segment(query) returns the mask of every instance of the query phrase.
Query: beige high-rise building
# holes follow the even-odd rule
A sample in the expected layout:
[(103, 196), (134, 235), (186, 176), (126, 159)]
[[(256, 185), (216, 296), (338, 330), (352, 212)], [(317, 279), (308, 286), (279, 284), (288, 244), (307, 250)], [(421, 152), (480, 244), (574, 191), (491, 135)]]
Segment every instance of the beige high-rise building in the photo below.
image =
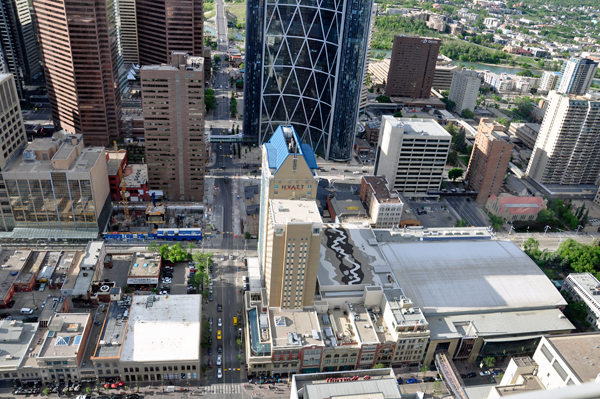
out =
[(139, 62), (137, 25), (136, 6), (136, 0), (118, 0), (119, 8), (121, 32), (121, 42), (123, 58), (124, 63), (129, 64), (138, 64)]
[(81, 133), (87, 144), (106, 146), (119, 136), (121, 123), (121, 95), (119, 80), (119, 59), (117, 39), (118, 35), (113, 1), (91, 0), (84, 3), (77, 0), (33, 0), (40, 45), (43, 58), (46, 83), (54, 124), (71, 133)]
[(204, 15), (203, 0), (136, 0), (137, 35), (139, 52), (139, 62), (143, 65), (161, 64), (171, 62), (171, 52), (185, 52), (193, 56), (203, 56), (203, 39)]
[(182, 52), (173, 52), (171, 65), (149, 65), (141, 67), (141, 85), (149, 185), (152, 189), (161, 190), (166, 199), (172, 201), (202, 201), (204, 193), (204, 181), (206, 157), (206, 147), (204, 137), (204, 120), (205, 114), (204, 91), (204, 57), (192, 57)]
[(449, 99), (455, 103), (454, 109), (460, 114), (464, 109), (468, 109), (474, 111), (479, 90), (482, 81), (477, 77), (477, 73), (471, 70), (463, 69), (461, 70), (455, 70), (453, 75), (449, 95)]
[(548, 97), (550, 103), (545, 114), (526, 172), (529, 177), (544, 185), (556, 184), (561, 185), (597, 185), (600, 171), (600, 126), (598, 122), (600, 118), (600, 101), (594, 100), (589, 96), (564, 95), (552, 90)]
[(270, 200), (269, 212), (267, 223), (265, 261), (265, 282), (270, 306), (285, 309), (300, 309), (314, 304), (314, 299), (319, 262), (323, 223), (315, 200)]
[(310, 145), (302, 143), (292, 126), (279, 126), (269, 141), (262, 146), (262, 167), (260, 213), (258, 253), (263, 277), (265, 272), (263, 255), (265, 251), (267, 223), (271, 199), (281, 199), (312, 200), (316, 199), (319, 178), (316, 172), (317, 165), (314, 153)]

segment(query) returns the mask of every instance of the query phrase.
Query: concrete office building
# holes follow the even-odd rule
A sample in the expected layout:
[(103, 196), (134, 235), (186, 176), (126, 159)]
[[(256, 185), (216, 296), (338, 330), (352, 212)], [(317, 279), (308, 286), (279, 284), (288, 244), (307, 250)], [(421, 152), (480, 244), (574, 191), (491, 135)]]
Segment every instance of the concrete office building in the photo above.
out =
[(0, 9), (0, 41), (1, 45), (4, 64), (4, 73), (12, 73), (15, 79), (17, 94), (21, 100), (25, 99), (24, 85), (41, 75), (41, 67), (31, 13), (29, 8), (29, 4), (27, 0), (7, 0), (2, 2)]
[(598, 62), (587, 58), (581, 59), (573, 57), (563, 63), (561, 75), (556, 87), (556, 92), (563, 94), (571, 94), (582, 95), (586, 94), (594, 78), (595, 72), (598, 67)]
[[(0, 74), (0, 135), (2, 138), (2, 151), (0, 151), (0, 171), (4, 171), (6, 167), (21, 151), (27, 144), (27, 139), (22, 116), (16, 83), (12, 74)], [(15, 224), (9, 201), (4, 200), (0, 202), (0, 231), (8, 231), (13, 229)], [(0, 193), (3, 197), (7, 197), (5, 186), (0, 177)]]
[(390, 185), (387, 179), (382, 176), (363, 176), (360, 188), (360, 197), (368, 211), (371, 219), (371, 223), (374, 228), (388, 228), (399, 227), (401, 223), (402, 213), (404, 203), (398, 191), (390, 189)]
[(556, 71), (545, 71), (542, 77), (539, 89), (543, 91), (548, 91), (555, 90), (561, 76), (561, 73)]
[(538, 347), (532, 358), (538, 365), (537, 375), (540, 381), (546, 389), (563, 388), (572, 385), (579, 385), (591, 382), (597, 382), (600, 371), (600, 366), (596, 360), (600, 357), (600, 336), (596, 333), (583, 333), (579, 334), (570, 334), (542, 337)]
[(464, 109), (468, 109), (474, 111), (481, 81), (477, 76), (477, 72), (470, 70), (463, 69), (454, 71), (453, 78), (449, 94), (449, 99), (455, 103), (454, 109), (460, 114)]
[(401, 35), (395, 35), (391, 56), (390, 66), (385, 91), (385, 95), (389, 97), (429, 98), (434, 77), (440, 44), (440, 40), (431, 38), (413, 37), (409, 37)]
[(583, 302), (587, 310), (587, 314), (586, 321), (592, 326), (593, 330), (598, 331), (600, 330), (600, 282), (595, 276), (590, 273), (570, 273), (565, 280), (561, 290), (569, 294), (573, 300)]
[(395, 118), (385, 114), (382, 118), (382, 126), (377, 147), (374, 169), (374, 175), (381, 175), (386, 177), (390, 183), (390, 189), (398, 191), (406, 196), (426, 197), (430, 191), (436, 191), (440, 189), (444, 167), (446, 163), (452, 136), (435, 121), (427, 119)]
[(120, 32), (122, 52), (122, 57), (125, 64), (139, 64), (138, 36), (138, 32), (136, 8), (136, 0), (118, 0), (120, 20)]
[(139, 59), (140, 64), (147, 65), (170, 63), (172, 52), (183, 52), (195, 57), (203, 57), (204, 35), (203, 29), (204, 25), (204, 9), (202, 0), (135, 0)]
[(371, 21), (367, 48), (365, 60), (365, 66), (363, 72), (363, 77), (361, 94), (359, 108), (359, 114), (364, 113), (368, 102), (368, 91), (367, 80), (370, 61), (372, 39), (376, 17), (378, 5), (377, 4), (373, 4), (371, 12)]
[(119, 79), (119, 67), (122, 63), (118, 53), (117, 28), (114, 16), (114, 2), (110, 1), (93, 0), (85, 8), (78, 0), (34, 0), (33, 3), (38, 29), (39, 40), (44, 61), (44, 71), (52, 113), (53, 123), (58, 127), (71, 133), (81, 133), (87, 144), (106, 146), (119, 136), (121, 125), (121, 89)]
[(262, 166), (260, 202), (260, 215), (258, 245), (258, 254), (261, 270), (264, 274), (264, 260), (263, 255), (265, 251), (268, 218), (270, 214), (270, 199), (285, 199), (312, 200), (316, 199), (319, 178), (316, 172), (318, 166), (310, 145), (301, 143), (299, 138), (292, 126), (280, 126), (270, 140), (262, 146)]
[(453, 80), (454, 73), (458, 68), (451, 59), (439, 53), (436, 65), (432, 84), (432, 88), (438, 91), (449, 91)]
[(504, 126), (498, 123), (491, 121), (487, 118), (481, 118), (478, 129), (465, 178), (469, 188), (474, 191), (478, 191), (476, 202), (483, 206), (491, 195), (499, 195), (503, 182), (505, 176), (507, 172), (512, 150), (514, 146), (510, 141), (508, 136), (504, 132)]
[(201, 202), (204, 194), (204, 180), (206, 157), (206, 145), (204, 137), (204, 120), (205, 114), (204, 91), (204, 57), (192, 57), (182, 52), (173, 52), (171, 65), (146, 65), (141, 67), (142, 110), (143, 108), (149, 186), (156, 190), (162, 190), (164, 198), (171, 201), (188, 201)]
[(343, 161), (351, 160), (360, 102), (370, 28), (373, 0), (361, 0), (345, 3), (323, 2), (316, 8), (313, 3), (269, 3), (264, 0), (252, 0), (247, 3), (248, 17), (252, 22), (247, 25), (246, 34), (243, 133), (245, 137), (261, 145), (269, 140), (279, 126), (292, 125), (304, 143), (310, 144), (314, 152), (327, 159)]
[(36, 139), (2, 172), (15, 221), (15, 228), (39, 228), (61, 230), (77, 230), (94, 232), (103, 231), (111, 213), (110, 193), (107, 170), (106, 153), (103, 147), (85, 147), (81, 134), (66, 134), (59, 132), (52, 138)]
[(323, 224), (318, 208), (315, 201), (283, 200), (274, 199), (270, 201), (264, 259), (265, 286), (267, 290), (269, 306), (284, 309), (299, 309), (313, 305), (316, 284)]
[(0, 380), (6, 381), (18, 379), (27, 380), (40, 380), (39, 369), (35, 367), (24, 368), (31, 352), (28, 350), (31, 346), (39, 327), (39, 323), (25, 323), (21, 320), (10, 320), (4, 319), (0, 321), (0, 349), (4, 355), (2, 363), (0, 365)]
[(592, 99), (588, 96), (561, 95), (554, 91), (549, 96), (550, 102), (541, 126), (526, 172), (528, 176), (543, 185), (597, 185), (600, 170), (600, 126), (597, 121), (600, 116), (600, 101)]

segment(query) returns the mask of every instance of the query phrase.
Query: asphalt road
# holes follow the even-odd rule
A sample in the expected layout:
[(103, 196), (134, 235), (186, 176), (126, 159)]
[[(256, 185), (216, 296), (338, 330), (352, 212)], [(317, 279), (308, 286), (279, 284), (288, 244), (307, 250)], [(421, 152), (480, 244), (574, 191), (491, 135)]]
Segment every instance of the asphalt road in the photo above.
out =
[(478, 205), (474, 201), (468, 202), (466, 201), (466, 197), (444, 197), (445, 201), (460, 215), (460, 217), (467, 220), (470, 226), (480, 227), (484, 227), (489, 225), (483, 217), (480, 210), (477, 209)]
[(226, 52), (228, 47), (227, 22), (225, 17), (224, 2), (223, 0), (216, 0), (215, 3), (216, 7), (217, 37), (218, 42), (217, 45), (217, 51), (221, 51)]

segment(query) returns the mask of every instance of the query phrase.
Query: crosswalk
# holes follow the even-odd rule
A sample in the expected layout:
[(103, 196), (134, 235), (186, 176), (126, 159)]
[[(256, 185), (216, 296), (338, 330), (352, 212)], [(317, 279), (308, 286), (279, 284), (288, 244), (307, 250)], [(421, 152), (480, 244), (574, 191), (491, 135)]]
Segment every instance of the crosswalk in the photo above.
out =
[(241, 393), (242, 387), (241, 389), (241, 384), (237, 383), (227, 383), (223, 384), (217, 384), (206, 386), (206, 394), (237, 394)]

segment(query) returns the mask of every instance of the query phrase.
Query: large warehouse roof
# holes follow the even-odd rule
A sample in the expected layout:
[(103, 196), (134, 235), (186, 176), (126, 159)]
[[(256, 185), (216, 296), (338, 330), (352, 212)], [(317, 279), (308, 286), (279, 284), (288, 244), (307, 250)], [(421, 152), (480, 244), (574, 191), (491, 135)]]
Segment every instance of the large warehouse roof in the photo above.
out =
[(426, 242), (406, 243), (380, 242), (380, 246), (404, 292), (426, 314), (459, 314), (506, 310), (551, 308), (567, 304), (560, 293), (535, 263), (511, 241), (452, 241), (450, 242)]

